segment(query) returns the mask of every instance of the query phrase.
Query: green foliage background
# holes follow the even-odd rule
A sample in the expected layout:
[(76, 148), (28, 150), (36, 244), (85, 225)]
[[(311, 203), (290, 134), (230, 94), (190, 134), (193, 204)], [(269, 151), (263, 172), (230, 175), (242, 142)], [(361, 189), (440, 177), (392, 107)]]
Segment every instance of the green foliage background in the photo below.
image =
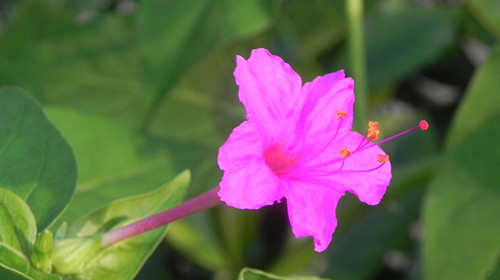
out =
[[(352, 32), (348, 24), (354, 17), (347, 12), (346, 3), (357, 1), (319, 0), (101, 0), (83, 1), (55, 0), (0, 1), (0, 191), (1, 206), (0, 268), (26, 266), (25, 274), (36, 280), (40, 272), (29, 267), (27, 259), (15, 252), (27, 251), (17, 239), (10, 241), (15, 210), (27, 221), (22, 227), (32, 245), (35, 230), (56, 229), (64, 221), (71, 223), (119, 199), (127, 199), (158, 189), (186, 168), (193, 174), (186, 198), (193, 197), (217, 185), (222, 175), (216, 164), (218, 148), (244, 117), (244, 108), (239, 104), (233, 75), (236, 54), (248, 58), (252, 48), (265, 47), (288, 62), (307, 82), (320, 75), (342, 69), (355, 78), (359, 75), (353, 64)], [(171, 224), (165, 238), (141, 270), (135, 279), (317, 279), (274, 276), (270, 275), (310, 275), (332, 279), (500, 279), (500, 180), (499, 176), (500, 62), (500, 3), (494, 0), (424, 1), (366, 0), (362, 17), (366, 76), (354, 90), (367, 105), (357, 108), (363, 122), (379, 120), (383, 138), (414, 126), (421, 119), (427, 119), (432, 127), (426, 132), (405, 136), (382, 147), (392, 156), (393, 180), (382, 203), (374, 208), (362, 204), (353, 196), (344, 197), (336, 211), (340, 222), (329, 249), (321, 254), (314, 253), (311, 239), (296, 240), (290, 232), (284, 205), (277, 205), (253, 212), (220, 207)], [(180, 186), (175, 201), (160, 202), (175, 206), (186, 188)], [(16, 131), (32, 131), (35, 136), (21, 137)], [(10, 277), (17, 273), (5, 268), (1, 272)], [(20, 99), (11, 98), (15, 92), (23, 92)], [(30, 164), (16, 165), (21, 158)], [(33, 113), (26, 117), (22, 109)], [(15, 120), (29, 120), (20, 125)], [(355, 90), (366, 87), (365, 93)], [(44, 114), (35, 99), (43, 106)]]

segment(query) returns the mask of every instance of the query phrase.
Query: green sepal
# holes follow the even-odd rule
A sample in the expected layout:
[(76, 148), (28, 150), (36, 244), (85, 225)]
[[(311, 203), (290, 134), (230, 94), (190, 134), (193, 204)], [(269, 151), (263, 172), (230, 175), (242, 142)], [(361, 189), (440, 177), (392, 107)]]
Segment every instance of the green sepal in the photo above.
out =
[(54, 268), (58, 273), (70, 275), (73, 274), (78, 274), (86, 270), (98, 257), (101, 250), (101, 235), (95, 236), (70, 238), (56, 241), (52, 256), (52, 263)]
[(52, 272), (52, 261), (51, 256), (54, 245), (53, 240), (53, 236), (52, 232), (48, 230), (44, 230), (43, 232), (39, 234), (38, 238), (36, 240), (31, 256), (31, 261), (35, 267), (44, 272), (48, 274)]

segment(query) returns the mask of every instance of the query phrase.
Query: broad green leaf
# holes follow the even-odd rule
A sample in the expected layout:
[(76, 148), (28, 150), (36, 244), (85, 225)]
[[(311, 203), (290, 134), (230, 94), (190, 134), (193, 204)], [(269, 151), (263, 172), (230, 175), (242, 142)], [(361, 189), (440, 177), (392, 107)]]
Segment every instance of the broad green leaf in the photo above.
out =
[(498, 37), (500, 37), (500, 16), (499, 18), (500, 10), (500, 2), (496, 0), (468, 0), (467, 3), (472, 13), (476, 16), (477, 20), (481, 22), (490, 32), (494, 34)]
[(369, 278), (375, 272), (380, 269), (383, 264), (383, 258), (387, 252), (398, 248), (407, 242), (410, 238), (408, 230), (411, 223), (417, 219), (422, 194), (422, 190), (412, 192), (398, 200), (390, 202), (386, 209), (368, 213), (363, 217), (338, 239), (332, 245), (332, 251), (329, 257), (329, 265), (324, 275), (332, 279), (341, 280), (346, 279), (353, 280), (358, 279), (360, 280)]
[(497, 46), (475, 77), (459, 110), (447, 140), (443, 166), (432, 185), (428, 194), (424, 211), (425, 226), (424, 261), (424, 275), (426, 279), (485, 279), (495, 270), (500, 254), (500, 226), (497, 213), (500, 213), (500, 174), (497, 167), (500, 160), (500, 152), (495, 134), (500, 128), (500, 111), (500, 97), (497, 93), (500, 83), (498, 76), (500, 69), (500, 46)]
[(75, 159), (71, 148), (62, 135), (47, 118), (38, 102), (27, 93), (19, 88), (1, 88), (0, 94), (0, 187), (8, 189), (22, 198), (28, 204), (35, 216), (38, 229), (42, 230), (49, 226), (67, 205), (73, 194), (76, 182), (77, 172)]
[(259, 270), (255, 269), (245, 268), (239, 273), (238, 280), (323, 280), (321, 279), (326, 280), (328, 279), (319, 278), (314, 276), (287, 276), (283, 277), (264, 272), (264, 271)]
[(147, 124), (156, 112), (161, 101), (188, 69), (205, 57), (221, 45), (235, 39), (251, 35), (264, 29), (271, 22), (270, 11), (260, 0), (244, 0), (240, 1), (224, 0), (190, 0), (158, 1), (150, 0), (140, 4), (137, 19), (137, 26), (140, 43), (141, 53), (144, 59), (145, 69), (145, 87), (154, 94), (153, 100), (147, 104), (149, 108), (146, 120)]
[(74, 197), (68, 208), (58, 221), (74, 222), (78, 218), (119, 198), (140, 194), (155, 189), (184, 169), (195, 167), (197, 163), (206, 157), (206, 152), (199, 147), (170, 140), (159, 139), (142, 135), (122, 124), (102, 117), (86, 115), (73, 110), (58, 108), (48, 108), (47, 112), (52, 120), (72, 143), (78, 163), (80, 175)]
[[(107, 231), (111, 228), (117, 228), (162, 211), (173, 207), (181, 202), (189, 183), (189, 172), (185, 171), (172, 180), (171, 182), (149, 193), (121, 199), (84, 217), (72, 225), (69, 229), (69, 237), (80, 237), (89, 236), (101, 233), (103, 229)], [(129, 239), (110, 246), (104, 249), (97, 255), (94, 263), (86, 271), (82, 272), (80, 276), (87, 279), (99, 280), (116, 279), (132, 279), (162, 239), (166, 232), (167, 227), (162, 227)]]

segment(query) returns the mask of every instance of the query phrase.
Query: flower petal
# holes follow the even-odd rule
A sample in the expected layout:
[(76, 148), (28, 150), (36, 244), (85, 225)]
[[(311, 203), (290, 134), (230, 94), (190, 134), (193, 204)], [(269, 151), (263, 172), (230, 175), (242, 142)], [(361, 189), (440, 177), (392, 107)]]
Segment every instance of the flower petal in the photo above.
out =
[[(353, 121), (354, 83), (351, 78), (345, 78), (344, 70), (318, 77), (311, 82), (305, 84), (302, 91), (302, 95), (308, 97), (305, 101), (299, 117), (297, 121), (297, 133), (306, 135), (305, 144), (306, 149), (310, 150), (309, 153), (314, 157), (333, 142), (333, 138), (338, 139), (351, 130)], [(347, 114), (339, 121), (337, 111), (342, 111)]]
[(239, 97), (247, 112), (247, 118), (256, 122), (266, 139), (272, 141), (281, 138), (294, 127), (293, 117), (297, 108), (301, 108), (300, 99), (302, 83), (300, 76), (286, 63), (280, 57), (271, 55), (266, 49), (257, 49), (252, 51), (250, 58), (246, 60), (237, 55), (237, 65), (234, 74), (237, 83), (239, 87)]
[(247, 120), (234, 129), (226, 143), (219, 150), (218, 162), (221, 169), (224, 170), (224, 175), (220, 184), (219, 196), (227, 205), (242, 209), (257, 209), (265, 205), (270, 205), (283, 197), (279, 190), (280, 181), (268, 167), (262, 154), (262, 141), (258, 130), (255, 124)]
[(320, 252), (324, 251), (328, 246), (332, 239), (332, 235), (337, 225), (336, 212), (335, 214), (337, 204), (343, 193), (337, 192), (323, 186), (311, 183), (298, 181), (289, 181), (286, 190), (286, 194), (288, 213), (293, 233), (298, 238), (311, 235), (314, 239), (315, 251)]
[[(358, 196), (361, 201), (371, 205), (375, 205), (379, 203), (383, 196), (391, 179), (391, 165), (389, 161), (378, 168), (381, 164), (377, 160), (377, 154), (385, 155), (384, 151), (377, 145), (367, 144), (372, 147), (362, 150), (356, 151), (361, 142), (367, 143), (367, 140), (357, 132), (351, 131), (333, 144), (320, 157), (322, 161), (340, 156), (338, 151), (342, 148), (348, 147), (352, 154), (351, 156), (346, 158), (341, 171), (326, 178), (333, 181), (337, 182), (338, 186), (343, 186), (339, 191), (348, 191)], [(337, 169), (338, 165), (333, 168)]]

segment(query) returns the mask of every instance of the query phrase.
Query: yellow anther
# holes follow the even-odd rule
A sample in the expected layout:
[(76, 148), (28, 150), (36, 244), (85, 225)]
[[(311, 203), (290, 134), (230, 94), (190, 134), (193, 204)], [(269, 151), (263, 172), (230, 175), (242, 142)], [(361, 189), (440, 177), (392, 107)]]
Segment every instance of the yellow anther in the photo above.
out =
[(340, 149), (341, 158), (344, 159), (342, 158), (348, 157), (352, 155), (352, 151), (351, 153), (347, 147), (345, 148)]
[(378, 128), (378, 122), (374, 122), (370, 121), (368, 125), (369, 127), (368, 131), (367, 129), (366, 137), (372, 141), (376, 140), (377, 139), (380, 132), (380, 131)]
[(339, 120), (346, 116), (347, 114), (347, 112), (345, 111), (336, 110), (336, 113), (338, 116), (337, 120)]
[(377, 157), (377, 161), (380, 163), (384, 163), (388, 161), (389, 161), (389, 157), (388, 155), (384, 155), (378, 154)]

